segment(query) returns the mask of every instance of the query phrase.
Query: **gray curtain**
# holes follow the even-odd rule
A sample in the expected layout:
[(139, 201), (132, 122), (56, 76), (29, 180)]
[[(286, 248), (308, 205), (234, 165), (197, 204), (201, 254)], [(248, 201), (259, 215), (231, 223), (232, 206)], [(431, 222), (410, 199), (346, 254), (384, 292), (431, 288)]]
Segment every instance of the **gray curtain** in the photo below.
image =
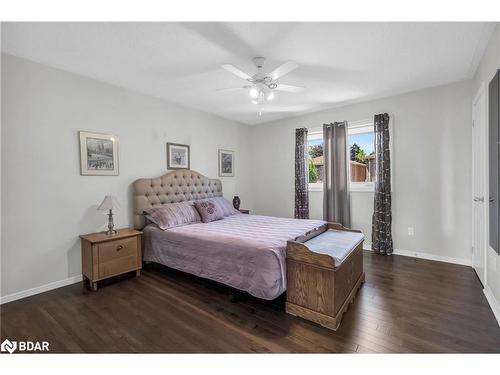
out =
[(308, 219), (309, 217), (308, 179), (307, 152), (307, 128), (296, 129), (295, 152), (295, 202), (294, 217), (298, 219)]
[(324, 124), (323, 128), (324, 144), (324, 167), (325, 169), (323, 187), (323, 218), (327, 221), (340, 223), (346, 227), (350, 227), (350, 202), (348, 172), (347, 141), (347, 121), (330, 124)]
[(391, 198), (391, 184), (389, 124), (389, 115), (386, 113), (375, 115), (374, 120), (375, 142), (375, 153), (376, 157), (375, 178), (374, 211), (372, 221), (372, 248), (374, 252), (384, 255), (390, 255), (393, 251), (393, 244), (391, 227), (392, 223)]

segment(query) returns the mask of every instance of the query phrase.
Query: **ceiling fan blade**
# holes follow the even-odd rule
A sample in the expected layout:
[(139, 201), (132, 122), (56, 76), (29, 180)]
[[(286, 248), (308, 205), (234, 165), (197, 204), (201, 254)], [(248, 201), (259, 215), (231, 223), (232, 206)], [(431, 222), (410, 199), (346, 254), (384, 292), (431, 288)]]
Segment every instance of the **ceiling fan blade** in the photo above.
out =
[(247, 80), (251, 79), (251, 76), (245, 73), (231, 64), (225, 64), (220, 66), (227, 71), (243, 79)]
[(269, 75), (273, 80), (273, 81), (287, 74), (296, 69), (299, 65), (293, 61), (289, 61), (281, 65), (272, 71)]
[(226, 88), (214, 90), (217, 92), (229, 92), (243, 90), (247, 88), (244, 87), (238, 87), (234, 88)]
[(296, 93), (301, 91), (304, 90), (304, 87), (295, 86), (291, 85), (282, 84), (278, 84), (275, 90)]

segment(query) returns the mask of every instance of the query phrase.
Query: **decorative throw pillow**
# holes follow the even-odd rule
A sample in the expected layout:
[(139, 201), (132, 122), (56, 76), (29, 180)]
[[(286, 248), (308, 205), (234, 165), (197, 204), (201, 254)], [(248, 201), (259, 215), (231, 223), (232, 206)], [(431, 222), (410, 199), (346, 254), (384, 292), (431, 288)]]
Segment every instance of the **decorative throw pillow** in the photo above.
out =
[(230, 216), (236, 214), (241, 214), (241, 212), (235, 209), (231, 203), (226, 199), (223, 197), (214, 197), (207, 200), (214, 202), (218, 209), (219, 208), (222, 212), (224, 217)]
[(192, 202), (180, 202), (178, 203), (172, 203), (154, 207), (144, 211), (145, 218), (150, 221), (156, 224), (159, 228), (163, 230), (193, 223), (200, 222), (201, 218), (196, 208), (194, 207)]
[(206, 223), (221, 219), (224, 217), (223, 213), (212, 200), (201, 200), (196, 202), (195, 200), (194, 205), (198, 211), (201, 217), (202, 222)]

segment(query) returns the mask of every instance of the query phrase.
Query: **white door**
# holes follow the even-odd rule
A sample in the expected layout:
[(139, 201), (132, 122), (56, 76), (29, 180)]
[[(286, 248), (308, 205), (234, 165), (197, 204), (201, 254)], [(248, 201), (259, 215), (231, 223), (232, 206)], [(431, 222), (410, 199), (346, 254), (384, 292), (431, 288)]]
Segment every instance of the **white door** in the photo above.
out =
[(487, 143), (486, 140), (486, 96), (484, 84), (482, 85), (477, 94), (473, 102), (472, 111), (473, 120), (472, 133), (472, 179), (473, 177), (472, 189), (472, 265), (483, 285), (485, 285), (486, 275), (485, 276), (486, 238), (486, 202), (485, 204), (486, 190), (485, 175)]

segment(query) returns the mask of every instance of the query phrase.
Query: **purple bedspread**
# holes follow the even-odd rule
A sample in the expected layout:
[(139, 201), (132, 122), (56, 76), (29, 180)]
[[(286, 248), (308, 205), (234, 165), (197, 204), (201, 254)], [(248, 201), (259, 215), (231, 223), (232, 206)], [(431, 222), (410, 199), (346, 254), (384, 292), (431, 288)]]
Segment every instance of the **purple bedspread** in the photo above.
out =
[(163, 230), (154, 225), (149, 225), (143, 230), (145, 239), (144, 260), (160, 263), (173, 268), (222, 283), (247, 292), (254, 296), (265, 299), (274, 299), (286, 290), (286, 245), (288, 240), (292, 240), (324, 225), (325, 221), (290, 219), (256, 215), (237, 214), (209, 223), (199, 223)]

